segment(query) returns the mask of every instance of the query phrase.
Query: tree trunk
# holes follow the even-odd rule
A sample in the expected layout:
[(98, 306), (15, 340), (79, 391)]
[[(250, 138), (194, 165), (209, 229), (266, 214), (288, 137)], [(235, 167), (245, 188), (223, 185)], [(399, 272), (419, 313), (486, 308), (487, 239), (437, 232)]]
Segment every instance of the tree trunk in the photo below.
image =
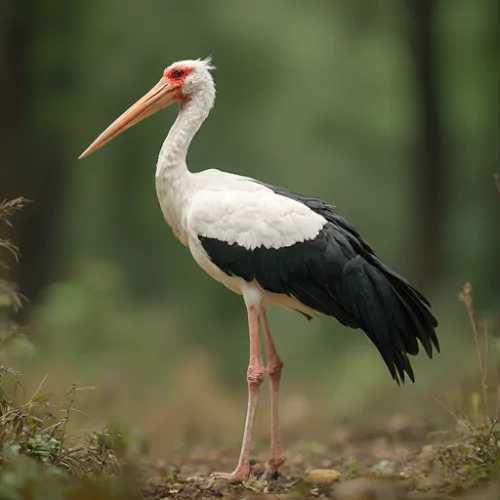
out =
[(442, 269), (444, 247), (443, 242), (443, 228), (445, 212), (445, 167), (443, 155), (443, 140), (442, 125), (438, 101), (437, 66), (433, 22), (433, 15), (435, 0), (411, 0), (414, 17), (414, 26), (413, 49), (417, 78), (417, 102), (420, 114), (420, 124), (419, 143), (415, 166), (415, 198), (417, 218), (416, 243), (416, 270), (415, 275), (419, 285), (428, 290), (439, 281)]
[(53, 242), (57, 219), (58, 204), (63, 191), (61, 187), (63, 159), (62, 142), (53, 130), (35, 130), (33, 122), (37, 76), (34, 72), (34, 47), (41, 30), (37, 29), (37, 0), (18, 0), (9, 3), (2, 15), (0, 74), (2, 94), (2, 117), (4, 121), (0, 135), (0, 150), (2, 154), (2, 165), (0, 169), (0, 200), (23, 196), (33, 202), (26, 206), (23, 214), (16, 216), (13, 228), (1, 227), (0, 231), (19, 246), (21, 251), (21, 266), (11, 266), (10, 279), (18, 282), (24, 295), (32, 301), (36, 300), (50, 277), (53, 258)]

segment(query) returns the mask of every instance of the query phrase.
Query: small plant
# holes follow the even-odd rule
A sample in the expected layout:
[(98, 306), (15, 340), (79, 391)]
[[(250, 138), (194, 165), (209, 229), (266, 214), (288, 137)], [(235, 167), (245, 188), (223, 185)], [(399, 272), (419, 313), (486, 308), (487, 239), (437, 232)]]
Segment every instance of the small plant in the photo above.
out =
[(500, 398), (499, 397), (500, 381), (492, 384), (490, 380), (495, 363), (490, 348), (493, 344), (491, 337), (491, 322), (479, 319), (474, 310), (471, 283), (466, 283), (459, 295), (459, 300), (464, 303), (469, 319), (474, 341), (478, 375), (477, 390), (473, 390), (467, 397), (469, 403), (466, 408), (462, 407), (455, 411), (438, 401), (439, 404), (453, 416), (456, 422), (456, 428), (454, 432), (447, 433), (449, 440), (447, 445), (433, 446), (428, 457), (428, 461), (417, 478), (416, 485), (423, 478), (437, 478), (436, 485), (439, 493), (458, 494), (476, 485), (500, 477), (500, 427), (498, 423)]
[[(107, 493), (112, 481), (96, 489), (89, 485), (88, 478), (117, 476), (121, 468), (115, 452), (116, 444), (126, 442), (118, 434), (117, 430), (90, 433), (82, 437), (70, 434), (68, 424), (72, 415), (81, 411), (75, 408), (78, 393), (84, 389), (73, 383), (62, 403), (57, 403), (42, 394), (47, 376), (39, 383), (38, 387), (30, 397), (26, 397), (26, 391), (22, 383), (21, 374), (3, 362), (11, 345), (22, 336), (21, 332), (8, 321), (4, 321), (0, 337), (0, 498), (8, 500), (39, 498), (63, 499), (76, 492), (91, 490), (85, 495), (74, 497), (89, 498), (100, 492), (102, 498), (118, 498), (115, 494)], [(15, 285), (5, 280), (0, 280), (0, 310), (7, 319), (12, 312), (16, 312), (22, 307), (25, 300)], [(0, 203), (0, 221), (11, 226), (9, 218), (24, 207), (24, 199)], [(11, 254), (17, 263), (19, 256), (17, 247), (8, 240), (0, 239), (0, 248)], [(0, 267), (7, 267), (0, 256)], [(76, 478), (86, 478), (84, 485)], [(112, 485), (115, 492), (119, 491), (119, 486)], [(123, 445), (119, 452), (124, 456)]]
[[(74, 408), (77, 392), (83, 390), (75, 385), (67, 392), (65, 404), (57, 404), (45, 397), (42, 392), (45, 377), (35, 393), (26, 402), (16, 402), (19, 393), (25, 392), (18, 373), (5, 367), (0, 367), (0, 437), (3, 447), (1, 462), (5, 464), (10, 456), (23, 455), (33, 459), (41, 465), (55, 466), (71, 474), (102, 475), (118, 473), (120, 468), (112, 446), (105, 446), (107, 431), (91, 434), (82, 439), (76, 439), (68, 434), (68, 422), (72, 413), (80, 411)], [(11, 386), (12, 395), (5, 386)], [(6, 381), (6, 377), (11, 377), (11, 381)]]
[[(22, 307), (24, 298), (19, 291), (17, 285), (11, 283), (4, 279), (0, 279), (0, 307), (9, 310), (16, 312)], [(0, 220), (8, 226), (12, 226), (10, 218), (24, 207), (25, 201), (23, 198), (19, 198), (9, 201), (4, 201), (0, 203)], [(6, 250), (18, 263), (19, 257), (19, 250), (11, 241), (0, 238), (0, 249)], [(8, 269), (7, 264), (0, 258), (0, 268)]]
[(491, 358), (490, 347), (493, 343), (491, 339), (491, 326), (492, 322), (487, 319), (478, 320), (474, 309), (472, 293), (472, 287), (470, 283), (466, 283), (462, 291), (459, 295), (459, 300), (464, 303), (468, 314), (473, 335), (478, 366), (479, 378), (479, 391), (471, 393), (471, 414), (468, 416), (473, 419), (477, 423), (482, 423), (487, 425), (492, 419), (497, 420), (500, 418), (500, 383), (497, 370), (495, 383), (490, 383), (491, 373), (491, 368), (489, 365), (489, 358)]
[(497, 477), (500, 472), (500, 430), (495, 421), (488, 426), (484, 425), (469, 426), (469, 433), (461, 439), (459, 443), (437, 449), (435, 456), (435, 462), (442, 470), (444, 479), (453, 485), (459, 484), (464, 487), (469, 487), (485, 480)]
[[(434, 453), (434, 462), (439, 465), (446, 479), (453, 485), (458, 484), (462, 487), (471, 486), (479, 481), (500, 476), (500, 359), (495, 359), (495, 351), (490, 348), (495, 345), (492, 338), (492, 329), (493, 322), (487, 319), (478, 317), (474, 308), (471, 284), (466, 282), (458, 297), (465, 306), (469, 319), (471, 330), (473, 335), (478, 374), (478, 390), (472, 391), (468, 398), (469, 402), (467, 410), (458, 413), (448, 410), (456, 419), (460, 431), (457, 443), (436, 449)], [(493, 174), (496, 187), (500, 193), (500, 174)]]

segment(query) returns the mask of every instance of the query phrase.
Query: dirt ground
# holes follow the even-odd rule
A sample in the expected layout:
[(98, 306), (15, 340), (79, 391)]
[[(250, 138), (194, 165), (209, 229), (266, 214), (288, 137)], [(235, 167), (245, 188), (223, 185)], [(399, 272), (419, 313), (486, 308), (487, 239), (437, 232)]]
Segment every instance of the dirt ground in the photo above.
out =
[(142, 493), (146, 499), (252, 499), (256, 498), (283, 499), (301, 499), (375, 500), (459, 498), (496, 499), (500, 497), (500, 485), (485, 479), (481, 472), (481, 464), (458, 468), (446, 457), (457, 448), (457, 436), (437, 431), (417, 418), (404, 415), (395, 415), (389, 420), (376, 425), (351, 424), (337, 427), (334, 432), (319, 439), (305, 442), (287, 436), (286, 441), (292, 444), (287, 452), (288, 458), (278, 478), (263, 477), (266, 450), (257, 450), (250, 479), (243, 484), (237, 485), (218, 480), (211, 485), (208, 478), (212, 471), (232, 471), (237, 460), (237, 449), (228, 450), (217, 447), (196, 448), (169, 453), (168, 457), (158, 459), (153, 463), (142, 464), (140, 481)]

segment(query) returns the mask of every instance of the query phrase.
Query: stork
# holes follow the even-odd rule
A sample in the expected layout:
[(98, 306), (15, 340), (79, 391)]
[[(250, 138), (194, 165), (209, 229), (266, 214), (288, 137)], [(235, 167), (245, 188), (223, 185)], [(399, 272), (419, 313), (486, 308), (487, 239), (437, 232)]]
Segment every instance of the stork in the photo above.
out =
[[(159, 82), (109, 126), (78, 158), (87, 157), (145, 118), (175, 102), (180, 102), (180, 111), (161, 148), (156, 167), (156, 192), (164, 218), (182, 244), (186, 246), (199, 266), (216, 280), (243, 297), (248, 319), (250, 356), (247, 373), (248, 403), (240, 456), (235, 470), (230, 473), (215, 473), (211, 475), (241, 482), (249, 477), (252, 432), (260, 388), (267, 371), (271, 389), (271, 452), (265, 468), (274, 475), (285, 460), (279, 436), (278, 403), (281, 375), (283, 365), (272, 338), (266, 314), (268, 307), (277, 306), (298, 312), (310, 318), (320, 315), (334, 316), (342, 325), (364, 331), (380, 353), (393, 378), (398, 384), (408, 378), (414, 383), (414, 375), (408, 357), (419, 353), (419, 341), (431, 359), (434, 347), (439, 353), (439, 344), (435, 331), (437, 323), (424, 296), (379, 260), (370, 246), (350, 224), (334, 211), (328, 203), (316, 198), (302, 195), (252, 179), (213, 169), (193, 173), (188, 170), (186, 160), (189, 145), (214, 105), (216, 91), (211, 71), (213, 67), (210, 59), (177, 61), (165, 69)], [(260, 340), (260, 325), (263, 330), (267, 355), (267, 366), (263, 362)]]

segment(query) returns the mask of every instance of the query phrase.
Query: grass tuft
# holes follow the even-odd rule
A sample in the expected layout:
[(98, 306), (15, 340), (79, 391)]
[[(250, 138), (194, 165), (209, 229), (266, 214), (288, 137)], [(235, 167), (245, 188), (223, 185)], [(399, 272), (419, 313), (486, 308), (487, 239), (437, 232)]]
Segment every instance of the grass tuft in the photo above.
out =
[[(117, 456), (125, 458), (124, 447), (125, 439), (117, 429), (106, 429), (101, 432), (88, 432), (82, 437), (70, 432), (70, 421), (75, 413), (83, 413), (75, 407), (79, 392), (86, 389), (73, 384), (64, 396), (62, 403), (57, 403), (44, 394), (44, 387), (47, 377), (43, 378), (34, 392), (29, 397), (22, 381), (21, 374), (4, 362), (0, 367), (0, 499), (15, 500), (37, 498), (93, 498), (97, 496), (104, 499), (125, 498), (117, 481), (123, 466)], [(15, 284), (0, 280), (0, 308), (8, 318), (10, 312), (17, 312), (23, 305), (24, 299)], [(29, 342), (15, 325), (5, 322), (4, 331), (0, 332), (0, 360), (8, 359), (7, 352), (21, 337), (24, 342)], [(0, 203), (0, 220), (11, 227), (10, 217), (23, 208), (25, 200), (19, 199)], [(0, 239), (0, 248), (12, 254), (17, 262), (19, 255), (17, 247), (9, 241)], [(0, 266), (6, 269), (6, 265), (0, 258)], [(102, 478), (108, 478), (104, 484)]]
[[(25, 298), (20, 292), (16, 284), (11, 283), (6, 280), (0, 279), (0, 308), (10, 310), (17, 312), (21, 309)], [(0, 203), (0, 221), (12, 228), (11, 217), (22, 209), (27, 201), (23, 198), (19, 198), (9, 201), (5, 200)], [(18, 263), (19, 259), (19, 249), (11, 241), (0, 238), (0, 250), (6, 250)], [(0, 258), (0, 268), (8, 269), (7, 264)]]
[(92, 433), (85, 437), (77, 439), (68, 433), (68, 423), (72, 414), (79, 411), (74, 407), (77, 392), (81, 389), (74, 384), (68, 392), (63, 403), (56, 403), (43, 395), (43, 387), (47, 378), (44, 377), (35, 392), (23, 402), (18, 401), (26, 392), (21, 382), (21, 375), (9, 367), (0, 366), (0, 437), (3, 447), (0, 455), (2, 464), (8, 463), (12, 458), (21, 455), (28, 457), (47, 467), (55, 466), (73, 475), (103, 475), (116, 474), (121, 470), (112, 447), (107, 445), (107, 431), (100, 433)]
[[(452, 444), (436, 448), (433, 454), (433, 463), (439, 468), (438, 473), (452, 490), (469, 488), (485, 481), (500, 477), (500, 427), (498, 422), (500, 405), (500, 384), (498, 378), (498, 370), (492, 370), (492, 366), (499, 366), (500, 362), (491, 351), (490, 346), (492, 345), (490, 321), (478, 319), (474, 307), (471, 283), (466, 283), (459, 295), (459, 300), (464, 303), (468, 316), (473, 336), (478, 369), (477, 380), (478, 389), (470, 394), (467, 409), (457, 413), (447, 410), (455, 417), (457, 426), (457, 440)], [(489, 382), (495, 376), (494, 383)]]

